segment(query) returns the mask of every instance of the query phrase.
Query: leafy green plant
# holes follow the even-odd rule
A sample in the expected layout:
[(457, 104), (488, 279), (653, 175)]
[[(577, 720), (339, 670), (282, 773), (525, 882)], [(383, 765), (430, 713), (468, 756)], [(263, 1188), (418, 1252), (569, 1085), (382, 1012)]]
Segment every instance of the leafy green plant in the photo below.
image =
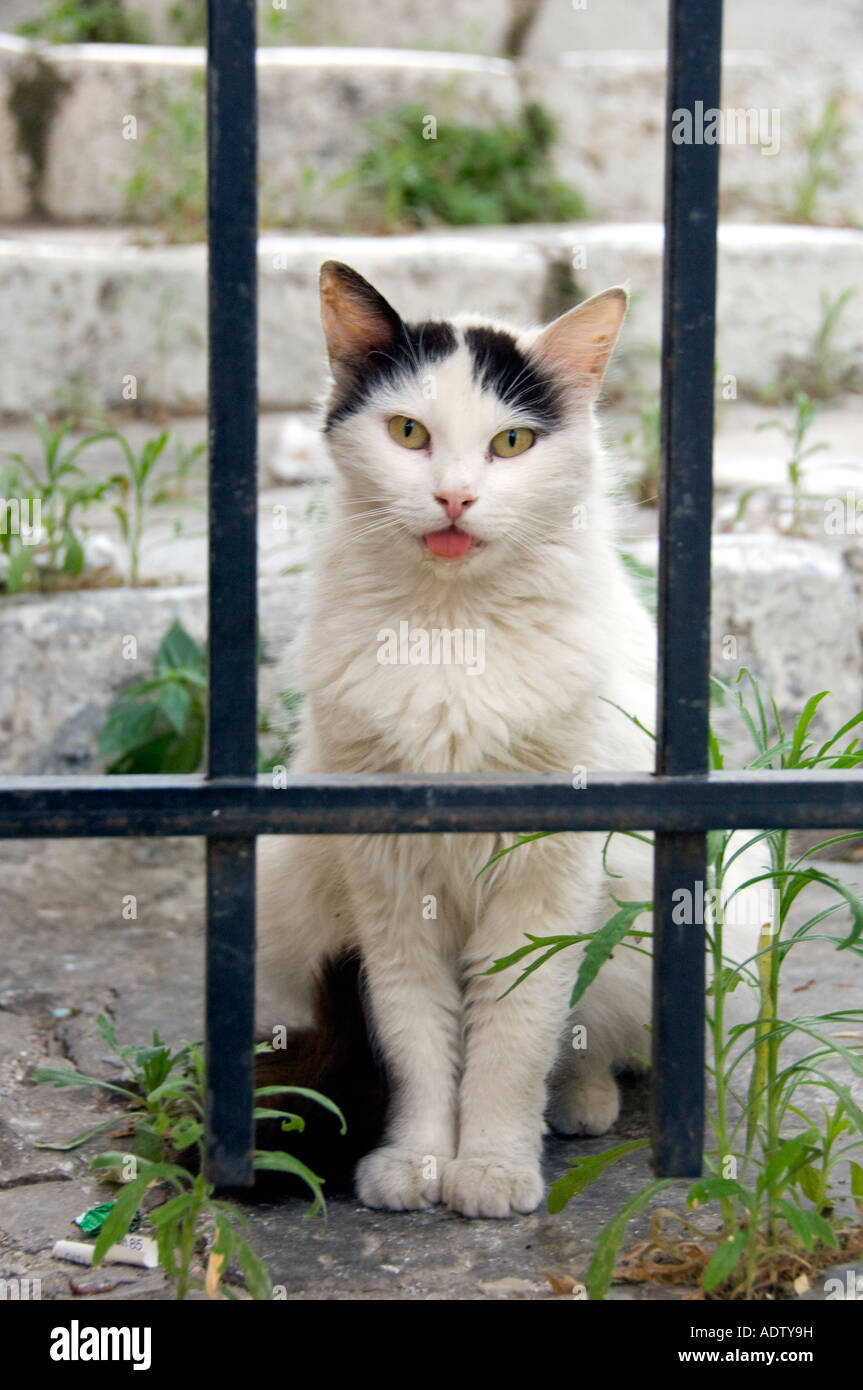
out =
[[(145, 1192), (154, 1184), (165, 1184), (174, 1194), (148, 1214), (155, 1234), (160, 1264), (182, 1300), (193, 1288), (205, 1288), (210, 1297), (237, 1296), (223, 1281), (231, 1255), (236, 1256), (253, 1299), (270, 1299), (273, 1292), (266, 1269), (246, 1240), (247, 1223), (233, 1202), (216, 1198), (214, 1185), (205, 1179), (203, 1149), (206, 1079), (201, 1043), (183, 1045), (174, 1052), (154, 1032), (151, 1046), (119, 1046), (114, 1027), (103, 1014), (96, 1020), (103, 1038), (118, 1059), (127, 1079), (120, 1085), (64, 1068), (42, 1067), (34, 1070), (32, 1080), (57, 1087), (86, 1086), (100, 1088), (122, 1099), (125, 1109), (65, 1143), (40, 1142), (39, 1147), (68, 1150), (121, 1122), (132, 1135), (128, 1149), (100, 1154), (91, 1160), (91, 1169), (107, 1177), (133, 1169), (103, 1225), (94, 1250), (93, 1264), (98, 1266), (110, 1246), (125, 1236)], [(255, 1089), (255, 1120), (279, 1120), (283, 1132), (302, 1131), (306, 1125), (302, 1117), (269, 1104), (271, 1097), (293, 1094), (315, 1102), (335, 1115), (345, 1133), (345, 1119), (336, 1104), (312, 1089), (294, 1086), (263, 1086)], [(255, 1150), (254, 1169), (288, 1173), (304, 1182), (313, 1196), (308, 1216), (326, 1208), (320, 1179), (305, 1165), (283, 1150)], [(205, 1280), (193, 1276), (192, 1263), (203, 1240), (210, 1246)], [(175, 1160), (190, 1151), (195, 1159), (188, 1167)], [(271, 1050), (268, 1044), (258, 1044), (256, 1054)]]
[(16, 32), (24, 37), (41, 39), (52, 44), (77, 43), (146, 43), (150, 41), (150, 31), (145, 16), (127, 10), (121, 0), (52, 0), (44, 14), (18, 24)]
[[(863, 1167), (848, 1156), (863, 1149), (863, 1113), (846, 1082), (834, 1075), (837, 1062), (857, 1076), (863, 1076), (863, 1045), (838, 1040), (826, 1027), (840, 1023), (844, 1035), (863, 1020), (863, 1009), (839, 1009), (817, 1016), (782, 1017), (779, 988), (784, 961), (816, 939), (863, 957), (863, 901), (843, 880), (803, 862), (831, 844), (859, 839), (862, 832), (832, 837), (795, 858), (789, 851), (789, 831), (762, 831), (738, 848), (729, 833), (716, 831), (708, 835), (708, 888), (721, 902), (724, 881), (737, 856), (758, 843), (768, 852), (771, 866), (734, 889), (724, 909), (708, 915), (707, 938), (713, 966), (706, 1011), (715, 1096), (708, 1115), (711, 1139), (706, 1158), (708, 1174), (689, 1189), (689, 1209), (718, 1207), (719, 1229), (708, 1230), (674, 1212), (653, 1213), (653, 1241), (639, 1248), (625, 1275), (638, 1278), (699, 1278), (704, 1296), (728, 1298), (777, 1297), (808, 1272), (835, 1260), (838, 1252), (853, 1257), (863, 1249), (863, 1227), (836, 1216), (832, 1180), (839, 1164), (849, 1164), (852, 1196), (863, 1214)], [(738, 689), (735, 700), (756, 749), (749, 770), (853, 768), (863, 766), (862, 711), (819, 745), (809, 733), (825, 691), (813, 696), (787, 732), (773, 700), (769, 715), (757, 682), (744, 667), (737, 679), (749, 678), (753, 709)], [(495, 962), (489, 974), (523, 967), (511, 990), (553, 955), (577, 943), (586, 944), (572, 997), (576, 1003), (616, 947), (641, 950), (649, 932), (634, 925), (650, 903), (618, 902), (616, 914), (597, 932), (566, 937), (529, 937), (525, 946)], [(724, 915), (735, 894), (770, 884), (776, 908), (762, 927), (757, 949), (747, 962), (729, 963), (723, 949)], [(605, 1298), (629, 1221), (671, 1183), (657, 1179), (639, 1190), (604, 1228), (585, 1277), (591, 1299)], [(643, 1139), (576, 1160), (551, 1189), (548, 1209), (555, 1213), (623, 1157), (649, 1142)], [(814, 884), (829, 888), (838, 900), (791, 930), (789, 912), (801, 893)], [(759, 1006), (754, 1020), (727, 1027), (728, 997), (744, 980), (755, 989)], [(850, 929), (830, 932), (823, 925), (841, 909), (851, 909)], [(663, 1219), (684, 1223), (688, 1239), (674, 1242), (661, 1229)], [(721, 770), (722, 756), (717, 740), (711, 735), (711, 765)], [(813, 1096), (828, 1098), (821, 1118), (812, 1117)], [(509, 853), (541, 835), (532, 835), (501, 853)], [(803, 1057), (789, 1044), (811, 1045)]]
[[(805, 505), (808, 497), (805, 461), (814, 454), (830, 447), (825, 441), (807, 445), (806, 439), (818, 413), (818, 405), (802, 391), (797, 391), (794, 398), (794, 417), (790, 422), (777, 419), (764, 422), (757, 426), (758, 430), (777, 429), (784, 434), (790, 444), (790, 454), (786, 462), (786, 474), (791, 496), (791, 517), (789, 533), (795, 536), (805, 535)], [(752, 497), (765, 490), (761, 485), (744, 490), (740, 496), (734, 520), (740, 522)]]
[(206, 660), (203, 650), (175, 619), (162, 641), (156, 655), (156, 673), (153, 678), (133, 685), (123, 693), (111, 709), (100, 734), (99, 749), (101, 756), (113, 759), (106, 769), (110, 773), (188, 773), (198, 770), (203, 760), (207, 682)]
[(579, 192), (554, 176), (550, 153), (556, 135), (553, 120), (539, 105), (527, 105), (516, 122), (487, 128), (446, 122), (435, 138), (424, 138), (428, 131), (427, 118), (422, 107), (407, 107), (370, 126), (375, 144), (337, 184), (359, 186), (359, 213), (374, 226), (385, 231), (442, 224), (459, 226), (563, 221), (586, 217), (586, 206)]
[(840, 188), (845, 160), (844, 143), (852, 127), (840, 119), (838, 102), (832, 98), (825, 102), (818, 124), (810, 127), (802, 126), (797, 133), (804, 153), (804, 169), (802, 175), (793, 182), (791, 202), (788, 210), (789, 220), (806, 223), (817, 222), (818, 203), (823, 190)]
[(206, 210), (206, 167), (205, 152), (206, 126), (203, 78), (193, 73), (188, 95), (170, 97), (164, 94), (161, 101), (162, 118), (151, 123), (138, 144), (138, 166), (124, 185), (127, 216), (133, 221), (151, 221), (160, 224), (171, 240), (179, 242), (202, 240), (204, 233)]
[(2, 577), (9, 595), (24, 589), (56, 587), (62, 580), (80, 576), (85, 565), (84, 544), (86, 529), (80, 514), (94, 502), (104, 497), (110, 486), (108, 481), (95, 482), (87, 479), (76, 461), (83, 452), (99, 441), (111, 437), (111, 431), (102, 429), (88, 435), (76, 444), (66, 447), (66, 438), (74, 422), (69, 417), (52, 431), (44, 415), (37, 414), (32, 418), (42, 450), (41, 468), (31, 465), (21, 452), (8, 453), (11, 463), (0, 469), (0, 493), (8, 510), (9, 498), (17, 498), (20, 508), (32, 518), (39, 517), (42, 531), (37, 543), (10, 528), (4, 517), (0, 532), (0, 554), (5, 562)]
[[(187, 446), (176, 440), (174, 469), (157, 468), (171, 437), (166, 431), (146, 441), (137, 454), (122, 432), (102, 426), (72, 446), (66, 439), (75, 422), (70, 416), (53, 430), (42, 413), (32, 417), (42, 450), (42, 466), (31, 464), (20, 451), (6, 455), (11, 462), (0, 468), (0, 494), (5, 512), (0, 520), (0, 578), (10, 595), (25, 589), (47, 589), (84, 583), (86, 526), (82, 514), (97, 502), (111, 503), (129, 551), (129, 582), (134, 586), (139, 583), (143, 527), (152, 509), (167, 504), (201, 507), (188, 493), (192, 469), (205, 450), (205, 444)], [(95, 443), (110, 440), (119, 445), (126, 470), (97, 480), (86, 477), (76, 460)], [(33, 524), (33, 534), (26, 534), (20, 523), (22, 517)], [(174, 534), (183, 533), (183, 522), (174, 520)]]
[[(122, 1123), (134, 1137), (129, 1152), (153, 1159), (164, 1157), (173, 1141), (173, 1126), (181, 1118), (177, 1112), (177, 1101), (190, 1087), (189, 1072), (193, 1050), (190, 1045), (184, 1045), (173, 1053), (154, 1030), (152, 1044), (119, 1046), (113, 1026), (104, 1014), (99, 1014), (97, 1024), (102, 1038), (117, 1059), (123, 1079), (122, 1084), (87, 1076), (74, 1069), (47, 1066), (34, 1069), (31, 1080), (60, 1087), (87, 1085), (96, 1087), (118, 1097), (125, 1108), (63, 1143), (35, 1141), (37, 1147), (65, 1151), (77, 1148), (98, 1134)], [(175, 1148), (182, 1148), (182, 1125)]]
[[(193, 639), (178, 620), (174, 620), (161, 642), (155, 658), (155, 674), (150, 679), (132, 685), (121, 693), (110, 710), (99, 739), (100, 756), (112, 759), (106, 770), (110, 773), (192, 773), (203, 765), (208, 681), (206, 650)], [(278, 736), (274, 747), (272, 738), (267, 753), (259, 745), (258, 772), (269, 772), (290, 762), (298, 729), (303, 695), (289, 689), (278, 695), (283, 717), (274, 723), (264, 714), (259, 715), (259, 734)]]

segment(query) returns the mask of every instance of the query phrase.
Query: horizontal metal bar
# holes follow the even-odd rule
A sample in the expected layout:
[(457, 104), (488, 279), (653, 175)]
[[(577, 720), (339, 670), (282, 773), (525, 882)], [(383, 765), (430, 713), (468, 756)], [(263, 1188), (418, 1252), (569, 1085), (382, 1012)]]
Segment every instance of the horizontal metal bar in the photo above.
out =
[(555, 831), (650, 829), (669, 831), (771, 827), (787, 829), (821, 827), (863, 829), (863, 775), (839, 770), (818, 772), (727, 772), (660, 777), (649, 773), (595, 773), (577, 790), (565, 774), (453, 776), (441, 777), (362, 775), (285, 776), (284, 787), (274, 787), (272, 778), (209, 780), (201, 776), (10, 777), (0, 781), (0, 838), (199, 835), (244, 838), (264, 834)]

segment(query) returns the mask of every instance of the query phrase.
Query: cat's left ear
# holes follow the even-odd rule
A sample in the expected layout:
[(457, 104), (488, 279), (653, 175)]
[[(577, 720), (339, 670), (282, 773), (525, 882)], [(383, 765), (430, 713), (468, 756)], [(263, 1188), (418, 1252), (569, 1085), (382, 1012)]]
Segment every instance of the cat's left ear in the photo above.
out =
[(368, 281), (346, 264), (330, 260), (323, 264), (320, 275), (321, 315), (331, 367), (335, 380), (342, 389), (351, 389), (364, 369), (371, 352), (387, 352), (400, 333), (402, 325), (399, 315)]
[(560, 377), (586, 389), (592, 398), (598, 394), (606, 367), (616, 342), (628, 302), (628, 293), (623, 287), (613, 287), (593, 296), (562, 315), (540, 333), (531, 348), (532, 355), (553, 370)]

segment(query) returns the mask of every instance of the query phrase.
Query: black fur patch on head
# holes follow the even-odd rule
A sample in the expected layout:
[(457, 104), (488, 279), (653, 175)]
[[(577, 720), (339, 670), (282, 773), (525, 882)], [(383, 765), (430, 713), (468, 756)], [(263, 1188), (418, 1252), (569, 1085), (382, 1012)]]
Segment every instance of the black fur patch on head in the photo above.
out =
[(511, 335), (506, 331), (485, 327), (465, 329), (464, 337), (474, 363), (474, 379), (512, 408), (527, 411), (538, 425), (550, 428), (563, 422), (564, 412), (560, 390), (552, 376), (520, 351)]
[(329, 430), (363, 406), (375, 388), (391, 383), (400, 377), (419, 374), (428, 366), (444, 359), (456, 351), (457, 341), (456, 334), (449, 323), (441, 321), (427, 321), (417, 324), (401, 323), (395, 338), (385, 351), (374, 349), (370, 350), (364, 361), (356, 364), (353, 384), (348, 391), (340, 393), (333, 401), (326, 418), (325, 430)]

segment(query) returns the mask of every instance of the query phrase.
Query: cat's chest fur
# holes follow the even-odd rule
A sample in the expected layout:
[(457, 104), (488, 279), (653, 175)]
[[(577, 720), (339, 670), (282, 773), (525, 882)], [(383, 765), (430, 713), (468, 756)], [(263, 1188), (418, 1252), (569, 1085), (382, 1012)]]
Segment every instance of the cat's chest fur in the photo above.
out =
[(508, 610), (494, 602), (438, 604), (420, 608), (349, 596), (336, 617), (316, 625), (306, 664), (312, 711), (328, 770), (434, 773), (556, 769), (571, 766), (581, 742), (594, 735), (599, 712), (595, 676), (598, 666), (595, 634), (565, 606), (526, 601)]

